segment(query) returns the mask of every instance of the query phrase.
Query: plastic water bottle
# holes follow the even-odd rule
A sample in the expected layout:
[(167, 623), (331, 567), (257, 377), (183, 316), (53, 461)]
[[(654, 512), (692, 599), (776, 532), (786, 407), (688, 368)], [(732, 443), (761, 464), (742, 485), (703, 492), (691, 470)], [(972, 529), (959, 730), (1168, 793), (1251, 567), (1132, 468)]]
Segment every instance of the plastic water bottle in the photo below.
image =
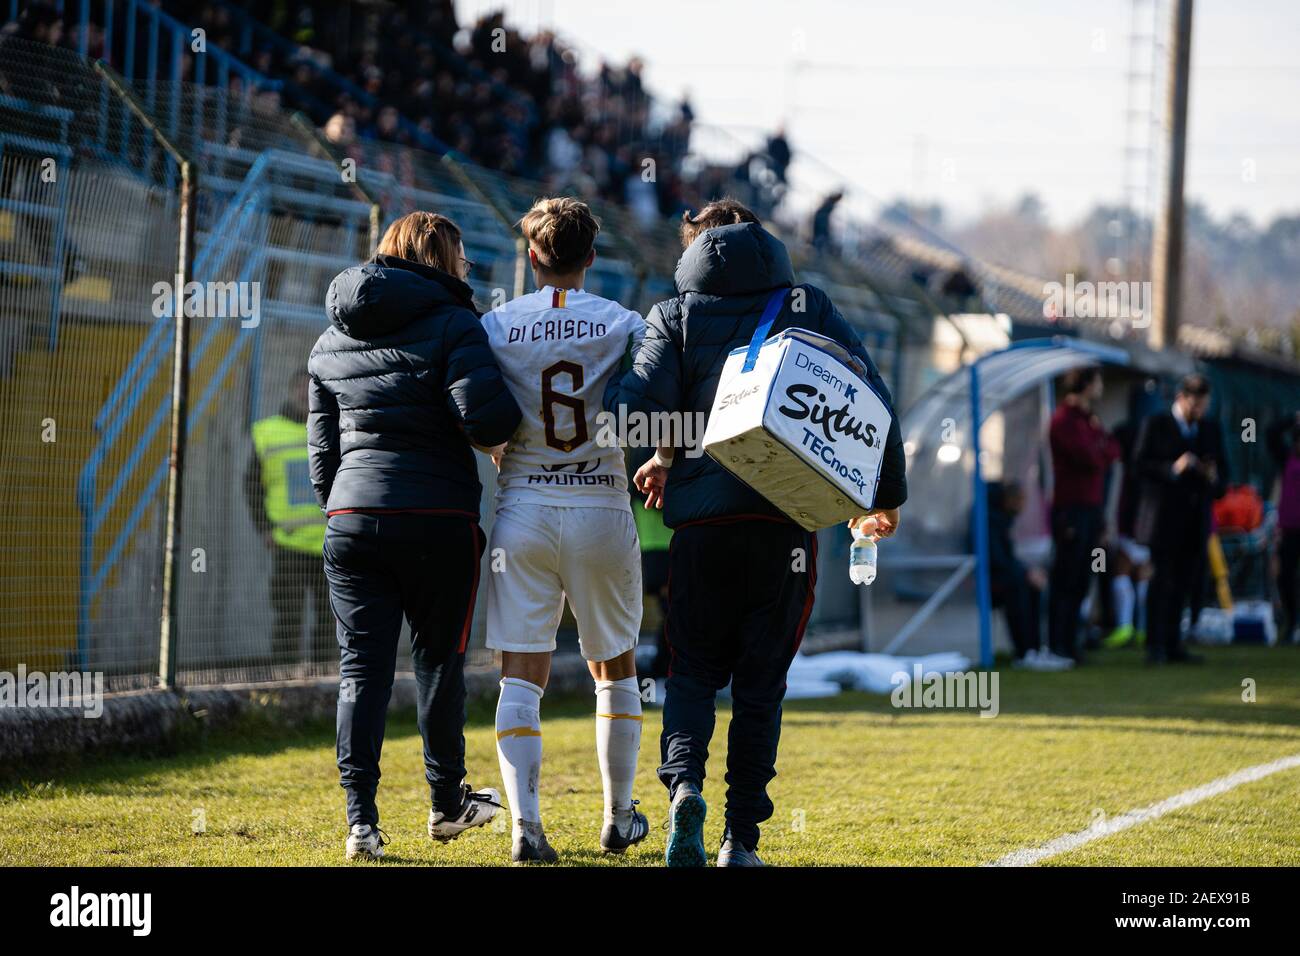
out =
[(852, 532), (854, 539), (851, 545), (849, 560), (849, 575), (853, 583), (860, 585), (869, 585), (874, 581), (877, 571), (877, 547), (876, 543), (856, 528)]

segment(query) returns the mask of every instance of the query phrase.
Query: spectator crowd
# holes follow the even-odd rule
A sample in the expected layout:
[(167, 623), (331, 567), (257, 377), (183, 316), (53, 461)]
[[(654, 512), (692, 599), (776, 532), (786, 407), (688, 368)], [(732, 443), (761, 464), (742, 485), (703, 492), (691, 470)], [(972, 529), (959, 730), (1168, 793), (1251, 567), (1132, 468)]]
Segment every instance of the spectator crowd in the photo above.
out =
[[(761, 149), (744, 153), (737, 162), (716, 164), (689, 155), (695, 115), (688, 97), (671, 104), (654, 99), (645, 89), (641, 58), (615, 63), (602, 59), (591, 72), (580, 69), (578, 49), (544, 28), (527, 34), (507, 23), (503, 12), (488, 13), (470, 25), (458, 22), (452, 0), (395, 0), (379, 3), (277, 0), (255, 3), (245, 0), (162, 0), (160, 8), (186, 25), (203, 30), (206, 43), (236, 56), (261, 73), (282, 82), (282, 102), (309, 113), (340, 147), (370, 139), (426, 148), (449, 149), (485, 168), (541, 182), (549, 191), (625, 205), (643, 224), (672, 216), (724, 193), (749, 204), (759, 215), (770, 216), (785, 190), (792, 149), (781, 131), (774, 133)], [(21, 27), (30, 38), (74, 48), (80, 43), (78, 17), (49, 0), (26, 8)], [(92, 21), (86, 46), (91, 57), (105, 56), (103, 26)], [(186, 50), (185, 77), (194, 77), (192, 57)], [(119, 23), (113, 45), (120, 50), (123, 32)], [(140, 49), (136, 64), (147, 61)]]

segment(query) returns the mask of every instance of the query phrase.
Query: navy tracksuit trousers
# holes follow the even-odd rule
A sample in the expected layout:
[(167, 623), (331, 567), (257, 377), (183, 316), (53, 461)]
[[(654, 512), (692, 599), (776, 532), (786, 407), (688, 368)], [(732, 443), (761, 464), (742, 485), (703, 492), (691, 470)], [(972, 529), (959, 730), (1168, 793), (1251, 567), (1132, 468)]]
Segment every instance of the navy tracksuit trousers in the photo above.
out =
[(346, 796), (348, 824), (378, 824), (376, 796), (380, 775), (380, 758), (403, 618), (411, 627), (412, 661), (417, 684), (418, 726), (424, 742), (424, 762), (434, 808), (454, 813), (462, 803), (465, 710), (464, 653), (474, 608), (484, 536), (476, 522), (469, 517), (412, 513), (337, 513), (329, 517), (324, 548), (325, 567), (341, 656), (337, 727), (337, 762)]
[(792, 523), (758, 517), (739, 517), (682, 526), (675, 531), (670, 546), (667, 636), (672, 654), (664, 704), (659, 777), (672, 794), (682, 781), (703, 786), (708, 749), (715, 725), (715, 694), (731, 683), (732, 718), (728, 735), (726, 821), (730, 834), (750, 850), (758, 846), (760, 824), (771, 817), (774, 809), (765, 789), (774, 776), (787, 671), (802, 639), (813, 605), (816, 574), (816, 536)]
[(1048, 617), (1050, 650), (1057, 655), (1078, 659), (1082, 653), (1079, 640), (1081, 608), (1092, 582), (1091, 566), (1093, 553), (1104, 527), (1101, 508), (1086, 506), (1065, 506), (1051, 509), (1051, 525), (1054, 549), (1054, 560), (1049, 576)]

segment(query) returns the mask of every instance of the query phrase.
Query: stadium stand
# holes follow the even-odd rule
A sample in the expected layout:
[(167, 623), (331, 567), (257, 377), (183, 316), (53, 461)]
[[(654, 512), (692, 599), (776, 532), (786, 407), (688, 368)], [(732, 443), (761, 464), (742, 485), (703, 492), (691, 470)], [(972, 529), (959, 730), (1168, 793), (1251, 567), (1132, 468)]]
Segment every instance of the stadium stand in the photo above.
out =
[[(392, 4), (350, 30), (356, 53), (335, 49), (324, 4), (281, 3), (265, 22), (232, 3), (68, 2), (62, 5), (10, 1), (0, 39), (0, 405), (0, 668), (69, 666), (105, 671), (112, 689), (150, 685), (157, 673), (167, 440), (174, 321), (171, 302), (154, 289), (174, 271), (180, 210), (178, 154), (197, 169), (195, 281), (257, 290), (257, 322), (231, 314), (198, 314), (191, 319), (189, 436), (181, 553), (192, 562), (180, 582), (180, 675), (186, 684), (275, 679), (329, 671), (306, 652), (272, 652), (271, 551), (242, 493), (253, 421), (274, 412), (293, 389), (321, 324), (323, 292), (333, 274), (369, 255), (377, 225), (417, 207), (443, 211), (461, 225), (480, 303), (529, 288), (513, 225), (538, 195), (571, 187), (589, 197), (603, 226), (589, 288), (642, 311), (672, 294), (678, 243), (672, 215), (695, 187), (708, 196), (735, 189), (757, 205), (776, 202), (791, 147), (776, 133), (758, 150), (739, 145), (729, 162), (700, 163), (690, 150), (696, 124), (685, 103), (666, 113), (647, 100), (633, 63), (581, 79), (559, 41), (548, 33), (520, 40), (529, 62), (488, 70), (479, 50), (501, 23), (489, 19), (466, 31), (435, 17), (415, 31)], [(935, 331), (954, 313), (1005, 313), (1020, 329), (1044, 332), (1041, 280), (973, 260), (934, 236), (864, 226), (841, 256), (818, 252), (777, 215), (774, 220), (803, 278), (825, 289), (873, 352), (902, 409), (942, 376), (933, 359)], [(848, 532), (829, 528), (820, 548), (823, 570), (810, 638), (857, 630), (863, 611), (840, 566)], [(646, 139), (683, 172), (649, 215), (600, 158), (637, 153)], [(1232, 411), (1256, 407), (1260, 366), (1238, 348), (1210, 358), (1241, 383)], [(390, 71), (415, 84), (408, 90), (370, 67), (411, 57), (420, 69)], [(452, 111), (420, 109), (434, 89), (454, 91)], [(513, 111), (488, 105), (513, 102), (526, 132), (492, 125)], [(500, 136), (518, 137), (519, 157), (497, 164)], [(1045, 331), (1106, 336), (1106, 331), (1060, 323)], [(551, 159), (575, 154), (555, 129), (582, 148), (568, 171)], [(189, 47), (197, 23), (208, 33), (202, 51)], [(1279, 367), (1278, 396), (1295, 379)], [(544, 81), (526, 72), (549, 62)], [(470, 646), (482, 647), (481, 621)]]
[[(256, 14), (266, 6), (228, 1), (167, 0), (157, 16), (132, 3), (57, 4), (51, 1), (23, 5), (36, 30), (48, 33), (58, 22), (56, 41), (90, 56), (119, 62), (128, 77), (154, 80), (152, 55), (132, 56), (139, 41), (122, 26), (143, 17), (149, 24), (137, 34), (161, 32), (177, 59), (160, 65), (166, 78), (205, 83), (220, 81), (189, 48), (189, 29), (202, 28), (207, 48), (237, 64), (238, 83), (252, 85), (307, 113), (336, 140), (377, 139), (439, 151), (453, 150), (477, 165), (541, 181), (547, 186), (630, 206), (644, 218), (678, 213), (717, 185), (718, 170), (696, 168), (688, 179), (684, 166), (693, 116), (688, 102), (667, 106), (655, 102), (642, 86), (640, 61), (617, 65), (603, 63), (593, 77), (580, 74), (574, 52), (548, 31), (525, 37), (506, 25), (498, 13), (463, 28), (457, 24), (450, 0), (403, 4), (297, 3), (272, 5), (263, 22)], [(648, 182), (642, 175), (644, 161), (654, 160), (656, 176)]]
[[(180, 581), (180, 675), (186, 683), (280, 678), (329, 670), (306, 653), (271, 653), (270, 552), (241, 494), (252, 422), (274, 410), (290, 390), (322, 321), (322, 294), (335, 272), (367, 256), (375, 225), (413, 208), (437, 208), (461, 224), (480, 302), (526, 284), (512, 225), (546, 185), (375, 137), (340, 143), (282, 104), (282, 84), (211, 44), (206, 65), (169, 69), (165, 55), (136, 57), (155, 74), (118, 88), (112, 70), (71, 50), (61, 20), (30, 16), (0, 32), (0, 108), (6, 117), (0, 145), (0, 300), (6, 320), (0, 340), (0, 379), (6, 447), (0, 539), (4, 580), (0, 608), (0, 664), (104, 670), (113, 689), (150, 685), (156, 676), (173, 324), (171, 301), (154, 288), (175, 270), (180, 175), (176, 154), (191, 159), (198, 173), (194, 281), (257, 289), (258, 321), (246, 324), (230, 312), (191, 318), (189, 436), (181, 553), (192, 563)], [(671, 221), (642, 222), (624, 205), (594, 202), (604, 227), (590, 287), (642, 309), (670, 294), (679, 245)], [(877, 285), (844, 262), (806, 260), (809, 278), (826, 286), (875, 350), (887, 375), (901, 374), (898, 331), (909, 321), (931, 319), (905, 285)], [(135, 43), (152, 34), (164, 51), (187, 25), (138, 5)], [(818, 611), (827, 627), (849, 623), (858, 611), (849, 592)], [(125, 66), (121, 9), (113, 31), (103, 28), (97, 47)], [(212, 82), (179, 82), (187, 70)], [(357, 176), (338, 175), (349, 159)]]

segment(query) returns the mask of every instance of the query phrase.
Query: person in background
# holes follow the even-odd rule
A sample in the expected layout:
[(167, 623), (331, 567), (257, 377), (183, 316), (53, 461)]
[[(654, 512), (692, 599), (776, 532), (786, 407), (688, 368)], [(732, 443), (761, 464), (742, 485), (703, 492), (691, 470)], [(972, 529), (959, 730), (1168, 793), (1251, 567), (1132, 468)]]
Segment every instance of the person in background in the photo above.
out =
[(1147, 658), (1149, 663), (1199, 663), (1201, 658), (1184, 650), (1180, 618), (1203, 581), (1211, 523), (1211, 503), (1225, 492), (1227, 481), (1222, 435), (1218, 423), (1206, 417), (1212, 389), (1206, 377), (1193, 373), (1181, 381), (1171, 409), (1151, 415), (1141, 427), (1134, 458), (1141, 489), (1134, 527), (1136, 539), (1151, 548), (1154, 567), (1148, 598), (1148, 625)]
[(568, 196), (538, 199), (517, 225), (525, 240), (536, 288), (486, 313), (482, 323), (505, 383), (523, 411), (521, 423), (501, 455), (490, 550), (507, 558), (487, 581), (487, 648), (501, 652), (501, 678), (496, 719), (497, 751), (512, 821), (512, 861), (548, 863), (559, 859), (544, 833), (540, 797), (544, 769), (542, 707), (562, 612), (567, 601), (577, 625), (580, 652), (595, 683), (595, 741), (605, 803), (598, 844), (605, 853), (622, 853), (649, 836), (649, 823), (633, 796), (641, 738), (642, 704), (636, 670), (636, 650), (643, 618), (640, 551), (626, 484), (626, 463), (622, 449), (601, 439), (600, 406), (607, 383), (619, 376), (629, 348), (634, 351), (646, 332), (642, 315), (584, 289), (600, 227), (588, 205)]
[(259, 419), (250, 425), (253, 448), (245, 474), (244, 489), (251, 517), (272, 551), (270, 595), (274, 618), (272, 649), (274, 664), (297, 664), (301, 653), (300, 642), (304, 616), (304, 595), (311, 598), (313, 614), (309, 652), (312, 663), (330, 662), (337, 654), (334, 617), (329, 602), (328, 584), (319, 564), (327, 526), (310, 483), (307, 427), (309, 378), (303, 369), (278, 413)]
[(1054, 557), (1049, 584), (1049, 641), (1051, 654), (1081, 662), (1083, 653), (1078, 644), (1080, 610), (1089, 588), (1091, 562), (1102, 531), (1105, 470), (1119, 457), (1119, 445), (1104, 429), (1092, 406), (1102, 397), (1102, 379), (1098, 367), (1074, 369), (1065, 376), (1063, 398), (1050, 422), (1049, 435), (1054, 481), (1051, 521)]
[(778, 182), (782, 184), (786, 184), (788, 170), (792, 160), (792, 151), (782, 124), (767, 140), (765, 151), (770, 162), (770, 167)]
[(321, 334), (311, 352), (308, 433), (312, 485), (328, 520), (323, 553), (341, 654), (337, 725), (337, 760), (350, 830), (345, 849), (348, 860), (382, 858), (384, 842), (376, 801), (382, 748), (403, 620), (409, 624), (418, 722), (431, 803), (426, 832), (443, 843), (491, 820), (501, 803), (496, 789), (472, 790), (465, 782), (465, 653), (476, 601), (484, 536), (478, 524), (482, 488), (472, 445), (492, 451), (512, 436), (522, 414), (506, 385), (474, 306), (460, 229), (444, 216), (417, 210), (390, 224), (372, 261), (343, 271), (331, 283), (326, 300), (331, 327)]
[[(702, 794), (719, 690), (731, 685), (732, 713), (727, 748), (726, 823), (718, 866), (759, 866), (759, 827), (775, 810), (766, 788), (775, 775), (787, 671), (798, 649), (814, 603), (817, 538), (708, 456), (692, 456), (661, 448), (633, 477), (648, 507), (663, 507), (665, 524), (674, 530), (669, 559), (673, 578), (667, 624), (673, 663), (666, 685), (659, 777), (671, 796), (666, 862), (670, 867), (707, 865), (703, 834), (706, 806)], [(682, 219), (682, 254), (675, 271), (678, 296), (654, 306), (646, 318), (646, 336), (630, 371), (607, 388), (604, 407), (611, 412), (694, 414), (707, 423), (727, 353), (750, 342), (767, 308), (776, 308), (771, 334), (796, 326), (826, 335), (850, 351), (891, 413), (874, 512), (860, 519), (863, 531), (883, 537), (893, 533), (907, 493), (904, 450), (889, 392), (859, 337), (823, 291), (807, 283), (797, 285), (787, 249), (746, 206), (732, 199), (721, 199)]]
[(1277, 588), (1283, 612), (1281, 641), (1294, 641), (1300, 638), (1296, 631), (1297, 621), (1297, 572), (1300, 568), (1300, 410), (1280, 419), (1269, 427), (1267, 434), (1267, 446), (1280, 472), (1280, 491), (1278, 503), (1278, 525), (1279, 535), (1277, 552), (1278, 564)]
[(1120, 648), (1135, 640), (1139, 647), (1145, 644), (1146, 606), (1151, 570), (1151, 549), (1135, 541), (1133, 528), (1137, 505), (1139, 484), (1134, 459), (1136, 441), (1145, 413), (1145, 406), (1156, 395), (1157, 384), (1153, 378), (1132, 385), (1129, 396), (1128, 417), (1114, 429), (1113, 434), (1120, 447), (1121, 476), (1116, 514), (1114, 546), (1110, 551), (1112, 563), (1110, 579), (1115, 627), (1102, 643), (1107, 648)]
[(832, 251), (833, 245), (831, 229), (831, 221), (834, 211), (844, 197), (844, 191), (836, 190), (827, 196), (815, 210), (811, 222), (812, 245), (820, 252)]
[(1024, 495), (1021, 486), (1013, 481), (989, 482), (987, 487), (990, 575), (993, 604), (1003, 609), (1013, 646), (1015, 657), (1013, 666), (1031, 670), (1054, 671), (1073, 667), (1073, 661), (1059, 658), (1041, 652), (1041, 598), (1048, 578), (1041, 568), (1025, 566), (1016, 555), (1012, 533), (1015, 522), (1023, 507)]

